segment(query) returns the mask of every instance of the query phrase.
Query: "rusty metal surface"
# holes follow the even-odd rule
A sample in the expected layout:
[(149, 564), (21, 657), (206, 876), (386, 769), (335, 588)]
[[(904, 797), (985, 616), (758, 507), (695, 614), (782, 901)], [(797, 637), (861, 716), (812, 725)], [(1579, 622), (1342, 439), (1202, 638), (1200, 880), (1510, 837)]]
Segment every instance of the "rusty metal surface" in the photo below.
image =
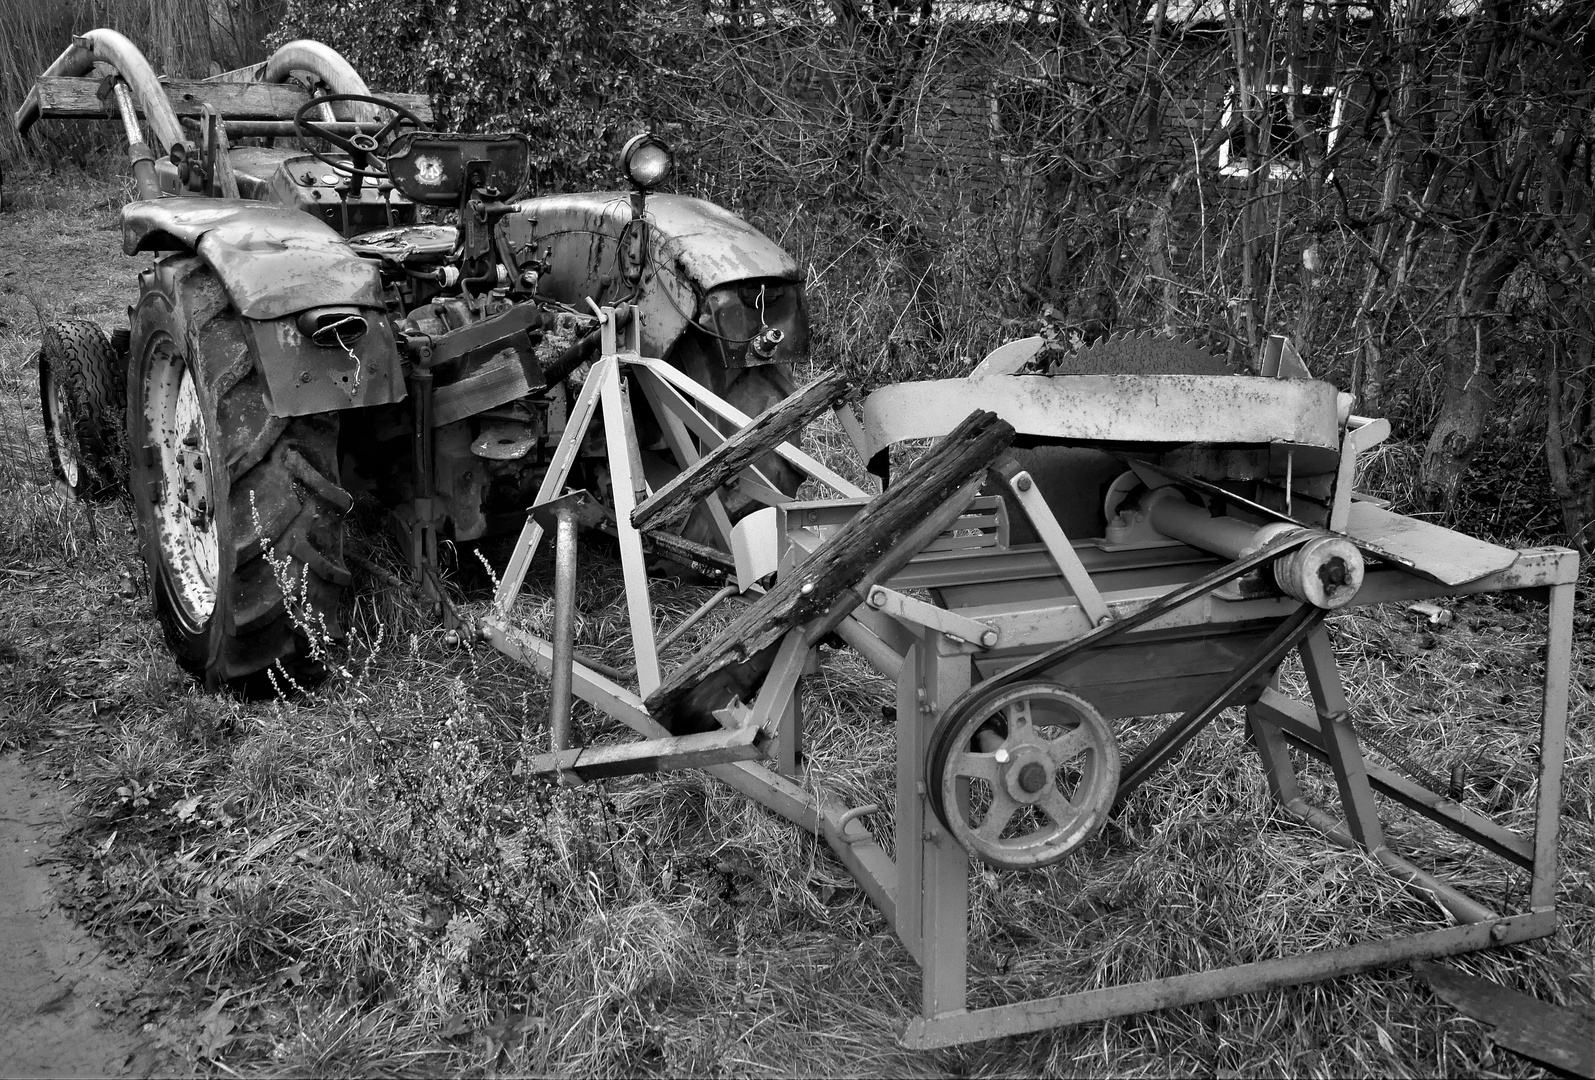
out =
[(467, 191), (467, 182), (478, 188), (497, 190), (499, 198), (510, 199), (522, 193), (527, 181), (531, 151), (528, 137), (517, 133), (475, 134), (438, 133), (412, 130), (396, 136), (385, 151), (387, 173), (398, 192), (415, 202), (433, 206), (457, 207)]
[[(765, 278), (802, 281), (802, 272), (790, 255), (742, 219), (711, 203), (681, 195), (653, 194), (646, 200), (651, 242), (649, 261), (637, 303), (642, 318), (644, 355), (662, 357), (696, 315), (700, 293), (742, 280)], [(552, 271), (544, 275), (539, 296), (584, 307), (588, 297), (601, 304), (624, 298), (632, 289), (619, 275), (617, 249), (621, 231), (632, 218), (630, 193), (613, 191), (552, 195), (521, 201), (517, 206), (530, 230), (512, 230), (530, 258), (542, 258), (546, 250)]]
[[(671, 267), (704, 290), (735, 281), (761, 277), (802, 280), (798, 263), (776, 243), (733, 213), (704, 200), (674, 194), (652, 194), (647, 199), (647, 216), (653, 228), (654, 264)], [(613, 235), (631, 218), (630, 195), (625, 192), (590, 192), (540, 197), (518, 203), (522, 212), (536, 219), (539, 235), (550, 235), (562, 231), (594, 231)]]
[(1421, 520), (1389, 512), (1367, 502), (1356, 501), (1350, 504), (1345, 533), (1366, 550), (1425, 578), (1450, 586), (1467, 584), (1510, 567), (1518, 557), (1517, 551), (1474, 538)]
[(1238, 376), (1170, 375), (1080, 375), (941, 380), (891, 385), (874, 392), (862, 404), (862, 424), (867, 440), (863, 452), (866, 459), (897, 441), (941, 436), (973, 408), (991, 410), (1024, 434), (1079, 441), (1161, 444), (1201, 443), (1284, 444), (1339, 452), (1338, 393), (1331, 383)]
[(1037, 358), (1050, 375), (1127, 374), (1241, 375), (1250, 372), (1213, 353), (1198, 343), (1180, 338), (1147, 334), (1134, 334), (1102, 339), (1070, 352), (1057, 349), (1044, 349)]
[(143, 251), (196, 250), (216, 272), (240, 313), (248, 319), (273, 319), (315, 307), (344, 304), (382, 309), (384, 304), (379, 271), (354, 253), (333, 228), (295, 210), (260, 203), (200, 198), (173, 198), (129, 203), (122, 211), (123, 249), (128, 256)]
[(400, 357), (385, 312), (370, 309), (367, 314), (368, 331), (350, 348), (320, 346), (302, 334), (293, 316), (269, 320), (244, 320), (243, 327), (258, 366), (267, 381), (273, 416), (300, 416), (403, 401), (407, 393)]
[(1257, 962), (995, 1006), (912, 1019), (906, 1027), (901, 1043), (912, 1049), (927, 1049), (1170, 1008), (1247, 993), (1252, 993), (1365, 971), (1420, 957), (1451, 955), (1549, 936), (1557, 929), (1554, 911), (1509, 917), (1493, 924), (1477, 923), (1391, 938), (1374, 939), (1347, 946), (1292, 955)]

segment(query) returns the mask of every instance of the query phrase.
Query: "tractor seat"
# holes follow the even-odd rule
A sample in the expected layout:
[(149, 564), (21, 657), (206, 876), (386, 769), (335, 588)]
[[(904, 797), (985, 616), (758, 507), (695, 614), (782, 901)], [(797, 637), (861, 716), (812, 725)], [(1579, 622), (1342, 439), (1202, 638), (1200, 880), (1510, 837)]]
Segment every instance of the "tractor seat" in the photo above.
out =
[(359, 254), (402, 265), (427, 265), (445, 262), (453, 252), (457, 242), (458, 230), (454, 225), (413, 224), (391, 228), (381, 229), (350, 237), (348, 243)]

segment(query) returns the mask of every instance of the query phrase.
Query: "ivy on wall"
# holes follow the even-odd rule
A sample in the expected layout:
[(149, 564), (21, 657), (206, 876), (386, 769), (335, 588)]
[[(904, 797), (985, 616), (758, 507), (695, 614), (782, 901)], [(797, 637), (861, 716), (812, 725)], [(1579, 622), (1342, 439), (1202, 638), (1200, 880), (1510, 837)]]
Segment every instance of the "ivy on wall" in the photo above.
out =
[(624, 42), (625, 0), (448, 0), (285, 0), (283, 17), (272, 46), (300, 37), (316, 38), (341, 52), (379, 95), (384, 90), (426, 93), (431, 97), (439, 129), (470, 131), (517, 130), (532, 138), (534, 184), (539, 191), (614, 185), (614, 149), (637, 123), (630, 95), (637, 61)]

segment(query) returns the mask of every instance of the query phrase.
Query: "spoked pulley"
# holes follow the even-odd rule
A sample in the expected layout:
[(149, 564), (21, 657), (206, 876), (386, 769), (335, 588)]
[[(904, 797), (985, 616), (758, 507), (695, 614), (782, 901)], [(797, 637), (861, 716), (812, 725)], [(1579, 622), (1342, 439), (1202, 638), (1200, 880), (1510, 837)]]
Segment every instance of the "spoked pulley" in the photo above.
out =
[(1104, 825), (1117, 793), (1120, 764), (1117, 742), (1106, 720), (1090, 703), (1052, 682), (1034, 680), (1009, 684), (946, 713), (933, 737), (926, 786), (932, 808), (942, 823), (969, 852), (997, 869), (1033, 869), (1054, 863), (1085, 842)]

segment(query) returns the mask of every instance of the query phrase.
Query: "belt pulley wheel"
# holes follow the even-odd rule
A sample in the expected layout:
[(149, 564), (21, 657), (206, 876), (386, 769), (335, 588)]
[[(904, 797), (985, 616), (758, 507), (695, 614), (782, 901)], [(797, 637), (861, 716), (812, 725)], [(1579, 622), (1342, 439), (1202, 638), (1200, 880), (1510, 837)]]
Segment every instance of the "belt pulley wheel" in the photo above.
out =
[(1107, 722), (1091, 704), (1054, 683), (1037, 680), (1012, 684), (946, 713), (933, 738), (926, 788), (936, 816), (971, 854), (997, 869), (1034, 869), (1055, 863), (1094, 835), (1105, 822), (1116, 796), (1120, 767), (1117, 742)]

